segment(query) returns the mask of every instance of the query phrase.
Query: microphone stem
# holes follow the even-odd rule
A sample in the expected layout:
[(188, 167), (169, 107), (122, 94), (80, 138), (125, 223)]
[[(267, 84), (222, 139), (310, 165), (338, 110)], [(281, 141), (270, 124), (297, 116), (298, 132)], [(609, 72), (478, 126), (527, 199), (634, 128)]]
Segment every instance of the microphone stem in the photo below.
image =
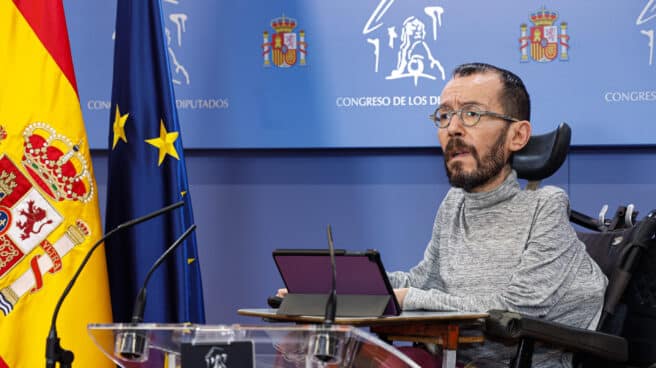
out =
[(144, 312), (146, 303), (147, 290), (146, 287), (150, 278), (153, 273), (168, 256), (173, 253), (173, 252), (197, 227), (197, 225), (193, 224), (157, 259), (157, 260), (150, 269), (147, 274), (135, 301), (131, 323), (139, 323), (143, 321)]
[(49, 333), (46, 344), (46, 368), (54, 368), (57, 362), (60, 362), (62, 368), (70, 367), (73, 360), (73, 352), (61, 348), (56, 328), (56, 321), (63, 302), (71, 290), (82, 271), (95, 251), (105, 240), (118, 231), (151, 219), (164, 213), (168, 212), (185, 204), (184, 199), (175, 203), (143, 216), (126, 222), (119, 225), (100, 238), (89, 250), (66, 287), (63, 292), (56, 305), (52, 317)]
[(193, 224), (158, 258), (149, 271), (144, 281), (143, 287), (145, 287), (153, 273), (166, 258), (192, 233), (197, 227), (197, 225)]
[(327, 231), (328, 233), (328, 240), (330, 260), (331, 272), (332, 280), (331, 291), (328, 298), (326, 306), (324, 322), (324, 326), (330, 326), (334, 323), (336, 315), (337, 300), (336, 291), (336, 269), (335, 258), (334, 243), (332, 233), (331, 225), (328, 225)]
[(63, 301), (70, 292), (74, 284), (96, 249), (108, 238), (116, 232), (123, 229), (148, 220), (161, 214), (181, 206), (184, 205), (184, 201), (178, 201), (178, 202), (136, 219), (124, 223), (119, 225), (115, 228), (107, 233), (93, 245), (83, 260), (69, 283), (62, 294), (55, 308), (51, 322), (51, 327), (50, 331), (52, 331), (56, 334), (56, 321)]
[(326, 313), (324, 323), (324, 325), (328, 327), (334, 324), (334, 321), (336, 313), (336, 303), (337, 305), (336, 297), (336, 293), (334, 289), (333, 289), (329, 295), (329, 297), (327, 301), (326, 309)]

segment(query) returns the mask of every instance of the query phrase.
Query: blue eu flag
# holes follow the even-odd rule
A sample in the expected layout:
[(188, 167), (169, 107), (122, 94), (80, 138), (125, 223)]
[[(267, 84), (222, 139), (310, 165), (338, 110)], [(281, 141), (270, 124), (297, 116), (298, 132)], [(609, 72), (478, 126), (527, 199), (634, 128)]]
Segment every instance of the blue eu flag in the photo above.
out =
[[(152, 220), (118, 232), (106, 242), (106, 250), (114, 319), (117, 323), (130, 321), (134, 301), (149, 269), (157, 258), (194, 222), (181, 137), (167, 54), (167, 44), (164, 36), (161, 4), (159, 0), (119, 0), (117, 6), (114, 66), (109, 139), (109, 168), (107, 193), (106, 232), (129, 219), (138, 217), (178, 201), (185, 200), (185, 206)], [(185, 322), (205, 323), (201, 278), (195, 236), (193, 232), (169, 260), (158, 268), (150, 279), (144, 321), (179, 323)]]

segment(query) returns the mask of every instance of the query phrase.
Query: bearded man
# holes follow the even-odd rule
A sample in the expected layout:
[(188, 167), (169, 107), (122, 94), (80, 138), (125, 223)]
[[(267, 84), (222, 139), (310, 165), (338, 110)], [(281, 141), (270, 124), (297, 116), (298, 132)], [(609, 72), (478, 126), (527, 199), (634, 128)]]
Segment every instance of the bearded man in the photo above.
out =
[[(533, 191), (522, 190), (510, 163), (513, 154), (527, 145), (531, 133), (529, 96), (521, 79), (511, 72), (488, 64), (473, 63), (458, 66), (441, 94), (440, 105), (432, 116), (443, 152), (445, 168), (451, 185), (437, 212), (430, 241), (425, 251), (423, 260), (408, 272), (394, 272), (389, 275), (397, 297), (404, 310), (420, 309), (483, 312), (493, 309), (503, 309), (555, 321), (577, 327), (594, 329), (598, 321), (607, 280), (598, 266), (588, 254), (569, 222), (569, 202), (566, 193), (560, 188), (549, 186)], [(481, 345), (460, 346), (457, 359), (473, 367), (506, 366), (516, 350), (499, 342), (487, 341)], [(533, 360), (533, 367), (570, 367), (570, 355), (547, 347), (537, 347)]]

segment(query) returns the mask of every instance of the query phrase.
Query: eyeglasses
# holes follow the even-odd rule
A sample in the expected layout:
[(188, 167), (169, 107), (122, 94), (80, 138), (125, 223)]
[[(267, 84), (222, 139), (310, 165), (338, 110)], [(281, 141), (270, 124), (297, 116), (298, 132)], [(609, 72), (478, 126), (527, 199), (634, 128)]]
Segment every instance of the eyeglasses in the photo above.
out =
[(517, 122), (521, 120), (506, 115), (488, 111), (481, 111), (474, 107), (466, 107), (459, 110), (451, 110), (447, 111), (439, 108), (432, 114), (428, 117), (433, 121), (435, 126), (439, 128), (446, 128), (449, 126), (454, 115), (458, 115), (464, 126), (471, 127), (477, 124), (480, 120), (481, 116), (490, 116), (513, 122)]

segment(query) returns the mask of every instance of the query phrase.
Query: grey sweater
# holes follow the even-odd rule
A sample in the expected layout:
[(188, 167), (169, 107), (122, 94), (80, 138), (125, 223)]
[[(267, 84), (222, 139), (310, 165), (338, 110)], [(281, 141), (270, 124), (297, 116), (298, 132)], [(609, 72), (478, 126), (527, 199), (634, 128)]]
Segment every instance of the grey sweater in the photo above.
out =
[[(490, 192), (470, 193), (453, 187), (447, 194), (437, 213), (430, 241), (425, 251), (423, 260), (408, 272), (389, 273), (391, 285), (396, 288), (409, 287), (403, 306), (404, 309), (451, 310), (482, 312), (492, 309), (505, 309), (582, 328), (595, 329), (607, 281), (597, 264), (590, 257), (568, 221), (569, 202), (566, 193), (561, 189), (549, 186), (533, 191), (521, 190), (514, 170), (502, 185)], [(462, 345), (458, 351), (458, 359), (466, 361), (474, 361), (477, 367), (506, 366), (516, 348), (489, 341), (482, 345)], [(533, 360), (533, 367), (568, 367), (568, 354), (539, 347)]]

